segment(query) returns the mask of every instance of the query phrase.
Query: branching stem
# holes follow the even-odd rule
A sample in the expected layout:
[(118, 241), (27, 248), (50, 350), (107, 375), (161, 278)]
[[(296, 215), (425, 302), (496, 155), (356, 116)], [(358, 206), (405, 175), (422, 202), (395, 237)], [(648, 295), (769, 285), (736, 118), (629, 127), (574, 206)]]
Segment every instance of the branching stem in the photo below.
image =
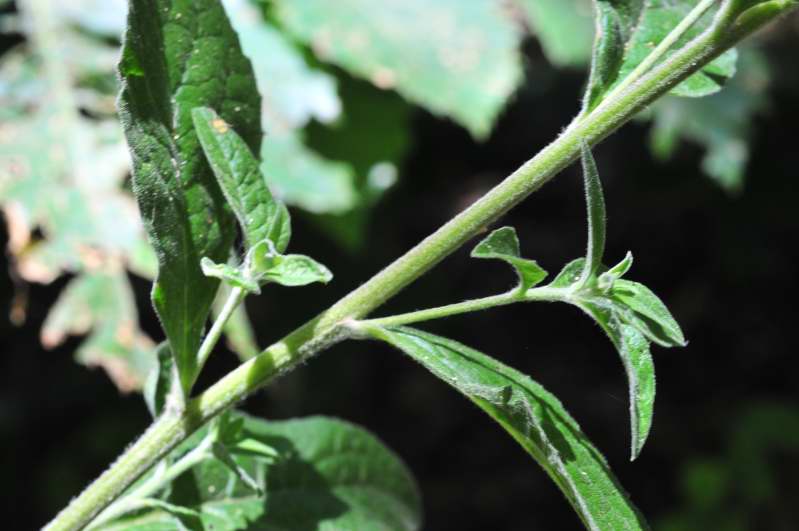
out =
[(654, 67), (622, 93), (605, 101), (587, 115), (583, 116), (554, 141), (485, 195), (382, 271), (327, 310), (257, 356), (242, 364), (200, 395), (189, 401), (181, 413), (165, 413), (105, 472), (63, 510), (46, 528), (52, 531), (81, 529), (143, 474), (202, 425), (292, 368), (350, 334), (343, 324), (366, 316), (518, 204), (579, 157), (582, 142), (595, 145), (657, 99), (747, 35), (798, 5), (792, 2), (782, 11), (749, 18), (730, 32), (707, 31)]

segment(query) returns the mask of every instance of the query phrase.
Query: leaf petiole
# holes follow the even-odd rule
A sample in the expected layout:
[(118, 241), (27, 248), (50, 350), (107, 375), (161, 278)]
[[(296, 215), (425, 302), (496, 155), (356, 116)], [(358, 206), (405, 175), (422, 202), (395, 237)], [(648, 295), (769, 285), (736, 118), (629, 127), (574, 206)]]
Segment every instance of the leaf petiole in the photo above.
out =
[(244, 288), (236, 286), (232, 288), (213, 324), (197, 352), (197, 369), (196, 374), (199, 374), (201, 370), (223, 333), (227, 323), (235, 311), (244, 300), (248, 293)]

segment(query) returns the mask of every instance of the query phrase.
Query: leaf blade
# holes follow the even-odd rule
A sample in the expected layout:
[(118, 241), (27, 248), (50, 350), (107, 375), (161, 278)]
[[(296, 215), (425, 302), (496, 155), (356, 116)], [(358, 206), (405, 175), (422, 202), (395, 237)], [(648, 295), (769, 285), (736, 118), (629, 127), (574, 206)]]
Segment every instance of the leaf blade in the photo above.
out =
[[(217, 262), (225, 262), (235, 234), (235, 227), (220, 190), (204, 157), (192, 124), (191, 109), (205, 104), (218, 108), (222, 117), (240, 133), (251, 149), (256, 149), (260, 140), (260, 102), (249, 63), (242, 53), (220, 3), (209, 0), (132, 0), (119, 68), (122, 81), (119, 109), (133, 160), (133, 186), (151, 243), (155, 247), (159, 260), (159, 270), (153, 290), (152, 298), (177, 364), (184, 390), (189, 390), (196, 377), (197, 366), (195, 355), (218, 284), (216, 280), (205, 277), (200, 268), (200, 259), (206, 256)], [(221, 80), (218, 72), (226, 74)]]
[(404, 352), (487, 411), (496, 420), (523, 446), (550, 475), (567, 497), (587, 527), (594, 530), (648, 529), (646, 522), (629, 500), (599, 452), (593, 447), (557, 399), (529, 378), (489, 357), (454, 341), (409, 328), (384, 329), (375, 327), (365, 331), (373, 337), (385, 341)]
[(471, 253), (471, 257), (485, 259), (496, 259), (504, 261), (513, 267), (519, 278), (521, 291), (525, 291), (541, 282), (547, 276), (547, 272), (543, 269), (533, 260), (521, 258), (518, 238), (514, 227), (503, 227), (494, 231), (475, 246)]

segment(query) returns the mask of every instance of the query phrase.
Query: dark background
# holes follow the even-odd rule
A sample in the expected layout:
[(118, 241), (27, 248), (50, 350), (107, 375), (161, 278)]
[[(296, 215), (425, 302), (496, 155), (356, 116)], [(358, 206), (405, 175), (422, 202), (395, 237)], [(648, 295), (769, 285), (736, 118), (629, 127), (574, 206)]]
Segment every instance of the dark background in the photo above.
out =
[[(636, 503), (658, 529), (798, 529), (799, 413), (796, 389), (797, 270), (799, 231), (797, 160), (799, 112), (795, 41), (775, 39), (768, 46), (775, 73), (772, 109), (757, 121), (745, 191), (733, 198), (699, 173), (700, 148), (685, 144), (669, 164), (654, 162), (647, 147), (648, 126), (631, 123), (595, 150), (606, 191), (609, 218), (607, 262), (619, 260), (629, 248), (636, 254), (630, 278), (645, 282), (667, 302), (691, 342), (685, 349), (653, 349), (658, 371), (658, 398), (653, 431), (640, 459), (630, 464), (626, 381), (616, 353), (598, 328), (574, 308), (551, 304), (515, 306), (422, 326), (494, 355), (535, 378), (558, 396), (605, 455)], [(411, 361), (381, 344), (341, 344), (246, 402), (244, 409), (271, 419), (324, 413), (366, 425), (404, 458), (418, 478), (425, 504), (427, 530), (476, 530), (578, 529), (579, 523), (559, 491), (529, 457), (486, 416)], [(292, 248), (308, 252), (335, 271), (335, 281), (326, 288), (276, 289), (247, 303), (264, 346), (358, 285), (494, 185), (553, 138), (577, 110), (583, 74), (551, 70), (533, 42), (528, 48), (528, 70), (536, 72), (507, 109), (491, 139), (478, 145), (461, 128), (415, 110), (412, 151), (402, 166), (401, 180), (374, 212), (365, 250), (348, 254), (318, 231), (316, 222), (297, 214)], [(49, 286), (30, 285), (29, 319), (20, 329), (0, 318), (0, 436), (5, 514), (14, 516), (13, 530), (38, 528), (106, 467), (150, 422), (140, 395), (122, 396), (102, 372), (78, 365), (70, 358), (79, 338), (54, 351), (43, 351), (37, 334), (66, 277)], [(585, 217), (579, 171), (572, 167), (500, 221), (517, 227), (524, 252), (553, 273), (584, 249)], [(502, 265), (468, 259), (467, 246), (382, 309), (383, 315), (494, 293), (509, 287), (514, 275)], [(148, 304), (148, 283), (135, 280), (144, 329), (157, 339), (161, 333)], [(206, 384), (236, 365), (234, 356), (220, 351), (211, 361)], [(0, 275), (0, 302), (8, 309), (14, 290), (10, 277)]]

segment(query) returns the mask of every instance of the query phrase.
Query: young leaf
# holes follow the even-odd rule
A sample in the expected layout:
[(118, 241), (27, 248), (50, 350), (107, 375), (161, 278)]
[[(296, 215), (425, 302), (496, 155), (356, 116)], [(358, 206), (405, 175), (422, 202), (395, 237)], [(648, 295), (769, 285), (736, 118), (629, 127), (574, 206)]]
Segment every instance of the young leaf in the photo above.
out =
[[(262, 496), (241, 481), (241, 476), (217, 459), (206, 459), (173, 482), (163, 502), (187, 511), (184, 515), (157, 507), (136, 512), (112, 522), (105, 530), (177, 529), (181, 528), (229, 531), (244, 529), (347, 531), (378, 529), (397, 531), (417, 531), (421, 526), (421, 504), (416, 484), (402, 461), (376, 438), (365, 430), (347, 422), (323, 417), (269, 422), (234, 412), (232, 420), (243, 419), (242, 435), (278, 451), (280, 457), (275, 459), (229, 451), (229, 458), (263, 490)], [(206, 427), (175, 450), (173, 456), (182, 456), (208, 434)]]
[(253, 247), (248, 254), (245, 267), (249, 268), (249, 274), (262, 284), (272, 282), (285, 286), (302, 286), (316, 282), (327, 283), (334, 277), (328, 268), (309, 257), (295, 254), (283, 255), (278, 252), (270, 240), (263, 240)]
[(616, 280), (617, 280), (627, 273), (631, 267), (633, 262), (633, 257), (632, 253), (628, 251), (623, 260), (613, 267), (603, 273), (600, 274), (598, 278), (598, 286), (601, 291), (607, 293), (612, 287)]
[(663, 302), (647, 287), (639, 283), (621, 279), (614, 282), (609, 294), (610, 298), (631, 311), (623, 314), (626, 320), (641, 331), (648, 339), (664, 347), (685, 346), (687, 343), (680, 327)]
[(271, 240), (279, 252), (283, 252), (288, 245), (291, 234), (290, 218), (288, 211), (284, 205), (273, 198), (259, 167), (259, 162), (239, 135), (212, 108), (200, 107), (192, 111), (194, 126), (206, 157), (227, 200), (241, 225), (248, 249), (265, 239)]
[(643, 518), (628, 498), (597, 449), (593, 446), (556, 398), (528, 377), (488, 356), (454, 341), (409, 328), (386, 329), (374, 327), (365, 331), (373, 337), (388, 342), (420, 363), (438, 377), (459, 391), (494, 418), (547, 472), (561, 489), (584, 523), (590, 530), (640, 530), (649, 528)]
[(602, 299), (582, 300), (576, 304), (595, 320), (608, 336), (619, 354), (626, 372), (628, 383), (631, 432), (631, 461), (638, 457), (648, 436), (652, 424), (655, 395), (655, 371), (648, 341), (637, 328), (624, 322), (614, 307)]
[(519, 278), (521, 291), (525, 291), (541, 282), (547, 276), (547, 272), (542, 269), (535, 261), (521, 258), (518, 238), (514, 227), (504, 227), (494, 231), (479, 243), (471, 252), (471, 257), (486, 259), (498, 259), (506, 262), (514, 268)]
[(583, 273), (582, 280), (583, 284), (592, 280), (602, 265), (605, 246), (606, 232), (606, 216), (605, 205), (601, 183), (595, 161), (587, 144), (582, 141), (581, 146), (581, 157), (587, 208), (588, 228), (588, 238), (585, 267)]
[(250, 64), (242, 54), (235, 34), (229, 24), (221, 4), (215, 0), (132, 0), (120, 66), (122, 89), (119, 99), (120, 114), (131, 150), (133, 162), (133, 186), (148, 233), (159, 259), (159, 270), (152, 296), (177, 364), (184, 390), (190, 389), (196, 377), (196, 355), (205, 323), (218, 286), (218, 281), (203, 275), (199, 260), (205, 256), (219, 263), (225, 261), (235, 234), (235, 226), (222, 194), (203, 153), (192, 123), (191, 110), (196, 107), (214, 105), (225, 121), (240, 134), (251, 150), (257, 150), (261, 138), (260, 102)]
[(206, 276), (220, 279), (227, 285), (241, 288), (250, 293), (256, 294), (260, 294), (260, 287), (257, 281), (251, 278), (244, 269), (227, 263), (217, 264), (206, 257), (201, 260), (201, 267), (203, 272)]

